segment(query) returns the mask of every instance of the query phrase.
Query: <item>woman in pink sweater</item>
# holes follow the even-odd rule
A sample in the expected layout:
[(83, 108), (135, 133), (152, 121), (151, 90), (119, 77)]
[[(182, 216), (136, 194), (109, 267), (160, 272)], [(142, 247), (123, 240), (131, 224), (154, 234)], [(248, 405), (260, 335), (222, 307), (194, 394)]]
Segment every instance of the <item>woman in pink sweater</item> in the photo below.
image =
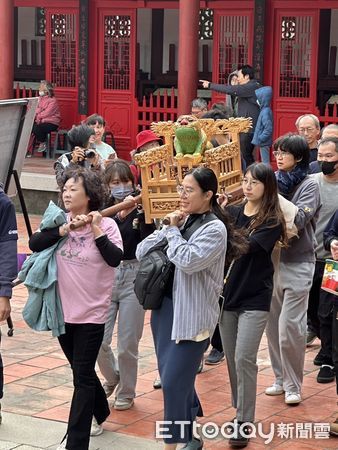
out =
[(61, 117), (57, 100), (54, 95), (54, 90), (52, 84), (46, 80), (42, 80), (39, 86), (39, 99), (34, 123), (32, 133), (35, 135), (36, 139), (40, 144), (36, 152), (44, 152), (46, 149), (47, 134), (52, 131), (56, 131), (59, 126)]

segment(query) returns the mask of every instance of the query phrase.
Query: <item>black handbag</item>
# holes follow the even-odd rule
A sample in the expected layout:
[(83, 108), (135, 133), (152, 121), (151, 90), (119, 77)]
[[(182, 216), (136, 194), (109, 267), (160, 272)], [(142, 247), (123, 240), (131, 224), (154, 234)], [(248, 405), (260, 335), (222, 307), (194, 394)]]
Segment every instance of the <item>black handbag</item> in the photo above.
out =
[[(169, 282), (173, 278), (175, 267), (168, 257), (166, 251), (168, 247), (167, 241), (164, 242), (152, 248), (141, 260), (139, 269), (136, 276), (134, 284), (134, 291), (140, 303), (145, 310), (154, 310), (160, 308)], [(218, 219), (215, 215), (211, 213), (202, 215), (200, 219), (193, 222), (190, 227), (185, 230), (182, 235), (187, 241), (195, 231), (201, 226), (210, 221)]]

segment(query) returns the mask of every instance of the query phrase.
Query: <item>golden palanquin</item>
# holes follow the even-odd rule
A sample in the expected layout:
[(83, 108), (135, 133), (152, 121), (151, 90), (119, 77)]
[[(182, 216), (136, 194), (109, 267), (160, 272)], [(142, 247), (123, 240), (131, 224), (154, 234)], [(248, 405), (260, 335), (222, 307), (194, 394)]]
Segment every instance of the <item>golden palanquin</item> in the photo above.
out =
[(153, 123), (151, 128), (159, 137), (163, 138), (164, 145), (137, 154), (133, 157), (141, 170), (142, 188), (142, 202), (147, 224), (153, 219), (163, 218), (167, 214), (179, 208), (179, 197), (176, 188), (190, 169), (200, 166), (208, 167), (214, 171), (218, 179), (220, 193), (234, 194), (240, 190), (242, 172), (239, 139), (239, 132), (249, 132), (252, 123), (250, 118), (230, 118), (217, 120), (209, 119), (200, 119), (199, 122), (207, 137), (207, 141), (218, 135), (227, 135), (229, 143), (205, 150), (203, 155), (176, 157), (173, 144), (175, 134), (176, 124), (170, 121)]

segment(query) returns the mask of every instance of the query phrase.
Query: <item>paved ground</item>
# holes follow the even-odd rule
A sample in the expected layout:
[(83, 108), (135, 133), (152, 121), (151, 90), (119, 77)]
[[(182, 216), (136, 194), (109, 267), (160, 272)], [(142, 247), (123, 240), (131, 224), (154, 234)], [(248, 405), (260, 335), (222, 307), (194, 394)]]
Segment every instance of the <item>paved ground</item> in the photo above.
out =
[[(12, 302), (15, 330), (13, 338), (5, 336), (6, 326), (2, 327), (3, 335), (3, 353), (5, 366), (5, 396), (2, 402), (4, 420), (0, 430), (0, 450), (17, 448), (22, 449), (53, 449), (64, 434), (72, 391), (71, 372), (56, 340), (48, 333), (36, 333), (27, 328), (21, 317), (21, 311), (27, 297), (26, 289), (22, 285), (15, 288), (14, 298)], [(256, 419), (262, 424), (266, 434), (271, 426), (278, 427), (282, 423), (287, 424), (284, 438), (278, 437), (276, 432), (272, 442), (266, 444), (261, 436), (251, 439), (249, 449), (317, 449), (321, 450), (338, 449), (338, 438), (318, 439), (320, 428), (318, 424), (316, 436), (313, 428), (315, 423), (327, 423), (338, 415), (335, 383), (317, 384), (316, 377), (318, 369), (312, 362), (319, 348), (319, 341), (315, 341), (314, 345), (307, 349), (304, 373), (303, 403), (295, 407), (285, 405), (282, 396), (268, 398), (263, 392), (274, 380), (268, 357), (266, 340), (264, 336), (258, 356), (259, 366)], [(91, 449), (145, 449), (162, 448), (161, 442), (155, 440), (155, 420), (162, 420), (162, 411), (163, 407), (161, 390), (153, 390), (152, 383), (157, 373), (153, 346), (149, 323), (149, 315), (147, 314), (140, 349), (139, 374), (137, 388), (137, 396), (134, 407), (128, 411), (112, 411), (104, 426), (106, 433), (91, 440)], [(204, 370), (197, 378), (197, 390), (202, 403), (205, 415), (201, 423), (212, 422), (219, 426), (234, 417), (234, 410), (231, 406), (230, 389), (225, 362), (217, 367), (205, 366)], [(220, 436), (206, 441), (205, 449), (229, 448), (226, 440)], [(27, 252), (27, 241), (21, 215), (19, 218), (20, 239), (19, 244), (21, 252)], [(37, 227), (39, 217), (31, 217), (33, 229)], [(295, 438), (297, 426), (297, 435), (308, 438)], [(116, 347), (116, 335), (112, 344)], [(306, 429), (311, 426), (311, 434)]]

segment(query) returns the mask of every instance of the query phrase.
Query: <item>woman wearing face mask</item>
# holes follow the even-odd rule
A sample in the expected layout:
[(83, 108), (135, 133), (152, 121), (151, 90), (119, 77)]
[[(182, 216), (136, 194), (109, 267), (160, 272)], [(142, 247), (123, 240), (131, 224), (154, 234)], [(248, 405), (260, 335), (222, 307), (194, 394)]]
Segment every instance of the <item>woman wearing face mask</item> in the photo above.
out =
[[(113, 218), (118, 226), (123, 240), (124, 256), (121, 265), (117, 268), (108, 320), (105, 326), (105, 333), (97, 361), (101, 372), (105, 379), (103, 386), (108, 398), (115, 390), (114, 410), (128, 410), (134, 403), (138, 364), (138, 346), (143, 332), (144, 316), (144, 310), (140, 305), (134, 291), (134, 282), (139, 265), (135, 255), (136, 247), (141, 240), (153, 232), (155, 228), (153, 224), (145, 224), (144, 214), (136, 203), (133, 207), (121, 211)], [(110, 197), (107, 206), (118, 203), (126, 199), (133, 199), (132, 195), (135, 191), (134, 178), (128, 164), (120, 159), (116, 159), (109, 163), (105, 170), (104, 179), (110, 193)], [(118, 314), (118, 329), (117, 336), (118, 346), (116, 358), (111, 350), (111, 341)]]
[(265, 393), (270, 396), (285, 394), (285, 404), (299, 404), (302, 400), (301, 393), (306, 343), (307, 310), (309, 293), (311, 287), (315, 265), (315, 231), (318, 214), (321, 204), (318, 183), (312, 178), (307, 175), (309, 163), (309, 147), (303, 136), (290, 134), (280, 137), (274, 144), (274, 155), (276, 159), (278, 170), (276, 174), (279, 192), (282, 196), (293, 203), (298, 209), (294, 221), (299, 235), (290, 240), (287, 248), (282, 248), (279, 266), (274, 278), (274, 288), (267, 328), (268, 343), (271, 362), (275, 377), (275, 381), (272, 386), (267, 388)]
[(42, 152), (46, 151), (46, 142), (48, 133), (57, 130), (59, 126), (61, 118), (60, 112), (57, 100), (54, 94), (54, 90), (52, 84), (46, 80), (42, 80), (39, 86), (39, 99), (32, 131), (36, 139), (40, 144), (36, 152)]

